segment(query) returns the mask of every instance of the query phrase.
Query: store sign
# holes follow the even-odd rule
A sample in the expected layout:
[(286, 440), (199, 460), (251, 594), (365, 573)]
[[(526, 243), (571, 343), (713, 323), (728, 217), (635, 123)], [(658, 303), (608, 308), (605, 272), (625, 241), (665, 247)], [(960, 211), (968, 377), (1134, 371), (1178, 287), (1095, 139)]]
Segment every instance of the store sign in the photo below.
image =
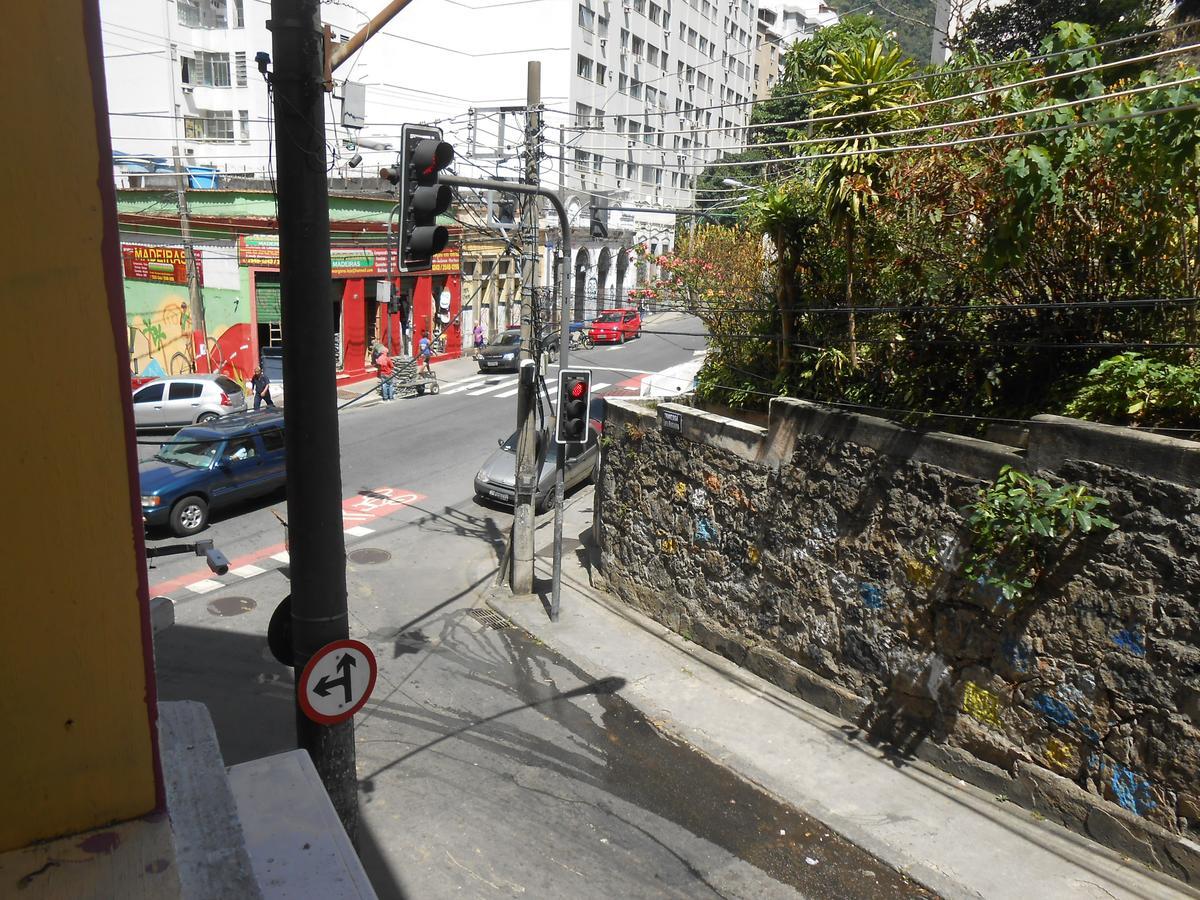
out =
[[(331, 251), (331, 276), (337, 278), (384, 276), (388, 271), (386, 248), (381, 247), (332, 246)], [(273, 269), (280, 268), (279, 244), (277, 235), (240, 235), (238, 242), (238, 263), (242, 266)], [(452, 249), (433, 256), (431, 270), (433, 274), (458, 274), (462, 271), (459, 249)], [(393, 259), (392, 274), (400, 274)]]
[[(182, 285), (187, 285), (186, 253), (182, 247), (122, 244), (122, 251), (124, 274), (125, 278)], [(193, 251), (197, 275), (203, 285), (202, 265), (199, 254)]]
[(443, 251), (437, 254), (432, 258), (430, 271), (434, 274), (460, 274), (461, 270), (461, 260), (459, 250), (457, 249)]

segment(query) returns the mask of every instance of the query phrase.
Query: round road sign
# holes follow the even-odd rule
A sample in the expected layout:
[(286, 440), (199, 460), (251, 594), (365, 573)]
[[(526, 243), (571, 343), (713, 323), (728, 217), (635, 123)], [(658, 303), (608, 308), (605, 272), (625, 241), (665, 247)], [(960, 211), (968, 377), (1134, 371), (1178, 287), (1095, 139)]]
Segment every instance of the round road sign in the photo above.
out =
[(348, 639), (330, 642), (309, 659), (298, 682), (298, 698), (305, 715), (319, 724), (332, 725), (348, 719), (364, 705), (373, 690), (377, 675), (376, 660), (371, 650), (360, 641)]

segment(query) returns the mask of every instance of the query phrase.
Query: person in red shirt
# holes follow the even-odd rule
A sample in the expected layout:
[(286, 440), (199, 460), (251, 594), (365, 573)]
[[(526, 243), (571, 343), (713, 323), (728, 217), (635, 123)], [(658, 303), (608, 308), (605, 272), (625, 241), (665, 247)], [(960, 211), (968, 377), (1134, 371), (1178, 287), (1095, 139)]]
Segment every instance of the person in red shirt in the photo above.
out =
[(394, 364), (387, 350), (383, 348), (376, 360), (376, 364), (381, 385), (382, 400), (387, 401), (394, 400)]

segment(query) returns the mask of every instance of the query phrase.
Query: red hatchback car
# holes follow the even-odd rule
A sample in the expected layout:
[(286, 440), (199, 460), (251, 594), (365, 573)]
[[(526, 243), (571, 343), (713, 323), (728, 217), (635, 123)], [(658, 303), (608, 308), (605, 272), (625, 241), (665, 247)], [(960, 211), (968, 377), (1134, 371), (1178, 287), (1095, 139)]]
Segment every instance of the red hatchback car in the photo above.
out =
[(624, 343), (626, 339), (640, 337), (642, 323), (637, 308), (615, 308), (602, 311), (589, 327), (589, 336), (594, 343), (611, 342)]

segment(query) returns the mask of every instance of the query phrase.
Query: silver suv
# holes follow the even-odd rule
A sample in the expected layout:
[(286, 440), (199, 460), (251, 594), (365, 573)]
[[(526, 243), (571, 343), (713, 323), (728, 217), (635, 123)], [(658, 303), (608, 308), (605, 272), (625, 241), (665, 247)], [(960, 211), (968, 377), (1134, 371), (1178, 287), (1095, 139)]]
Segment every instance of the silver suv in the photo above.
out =
[(163, 377), (142, 386), (133, 392), (134, 425), (139, 428), (162, 428), (206, 422), (231, 414), (246, 411), (245, 395), (240, 385), (224, 375), (195, 374)]

